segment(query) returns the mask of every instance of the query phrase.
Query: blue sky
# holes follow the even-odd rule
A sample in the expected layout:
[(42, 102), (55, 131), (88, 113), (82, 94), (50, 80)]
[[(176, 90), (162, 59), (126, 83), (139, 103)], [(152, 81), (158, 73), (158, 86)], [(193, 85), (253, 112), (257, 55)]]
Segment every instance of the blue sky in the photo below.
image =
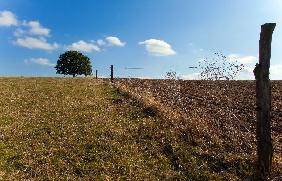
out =
[[(245, 64), (245, 69), (240, 75), (239, 79), (253, 79), (252, 70), (258, 58), (258, 43), (261, 24), (268, 22), (276, 22), (277, 24), (273, 37), (271, 66), (271, 79), (282, 79), (282, 0), (238, 0), (234, 1), (220, 0), (207, 1), (201, 0), (98, 0), (0, 0), (0, 76), (57, 76), (53, 67), (61, 53), (67, 50), (72, 49), (81, 51), (91, 58), (93, 69), (98, 69), (100, 75), (108, 76), (111, 63), (115, 66), (116, 75), (120, 77), (140, 77), (163, 78), (167, 71), (176, 71), (180, 77), (187, 79), (196, 79), (198, 70), (192, 70), (188, 67), (196, 65), (198, 61), (205, 57), (211, 57), (213, 52), (221, 52), (225, 55)], [(140, 67), (145, 68), (140, 70), (129, 70), (125, 67)]]

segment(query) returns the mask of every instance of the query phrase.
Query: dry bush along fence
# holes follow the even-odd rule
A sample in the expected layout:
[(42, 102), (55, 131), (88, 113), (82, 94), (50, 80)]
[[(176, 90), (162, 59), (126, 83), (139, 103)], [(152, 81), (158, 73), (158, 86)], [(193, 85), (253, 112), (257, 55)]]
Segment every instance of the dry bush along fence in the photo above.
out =
[[(150, 104), (158, 108), (166, 117), (171, 119), (173, 129), (177, 129), (183, 139), (194, 145), (200, 146), (202, 152), (197, 156), (212, 160), (222, 160), (221, 171), (228, 170), (228, 167), (232, 168), (236, 167), (238, 169), (245, 164), (253, 168), (256, 158), (256, 116), (255, 103), (256, 97), (255, 88), (256, 86), (254, 81), (203, 81), (199, 80), (191, 81), (178, 80), (174, 79), (168, 80), (152, 80), (130, 79), (117, 79), (115, 83), (118, 87), (129, 92), (137, 97), (144, 99)], [(282, 161), (282, 81), (272, 81), (272, 135), (274, 148), (273, 167), (273, 175), (281, 179)]]

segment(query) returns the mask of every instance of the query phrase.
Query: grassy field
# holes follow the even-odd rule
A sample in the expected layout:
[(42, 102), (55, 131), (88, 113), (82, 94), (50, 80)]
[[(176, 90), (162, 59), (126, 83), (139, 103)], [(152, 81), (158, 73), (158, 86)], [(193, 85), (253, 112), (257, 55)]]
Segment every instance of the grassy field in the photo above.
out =
[(174, 121), (163, 117), (155, 107), (149, 106), (103, 81), (88, 78), (0, 78), (0, 180), (239, 180), (250, 175), (252, 171), (252, 163), (249, 159), (243, 158), (237, 163), (229, 162), (208, 156), (199, 144), (190, 138), (189, 134), (180, 132)]

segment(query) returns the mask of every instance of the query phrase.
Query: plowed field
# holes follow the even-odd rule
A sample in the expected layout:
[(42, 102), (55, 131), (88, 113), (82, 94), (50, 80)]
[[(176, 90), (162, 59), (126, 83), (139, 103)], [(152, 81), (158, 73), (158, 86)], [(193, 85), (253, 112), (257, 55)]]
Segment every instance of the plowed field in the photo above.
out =
[[(177, 127), (183, 134), (183, 136), (188, 135), (207, 152), (207, 156), (222, 157), (226, 160), (240, 160), (240, 158), (247, 158), (254, 161), (256, 152), (256, 143), (255, 134), (256, 118), (255, 103), (256, 99), (255, 94), (255, 81), (194, 81), (172, 80), (152, 80), (130, 79), (120, 79), (115, 83), (121, 88), (159, 108), (167, 117), (175, 121), (174, 127)], [(282, 85), (282, 81), (272, 81), (272, 135), (274, 147), (274, 159), (273, 163), (277, 170), (282, 170)]]

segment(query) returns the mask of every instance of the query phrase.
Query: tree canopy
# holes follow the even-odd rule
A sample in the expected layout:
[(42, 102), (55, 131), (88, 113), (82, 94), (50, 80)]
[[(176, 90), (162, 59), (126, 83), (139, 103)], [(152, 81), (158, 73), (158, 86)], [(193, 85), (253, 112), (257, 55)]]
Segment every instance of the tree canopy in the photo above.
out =
[(78, 75), (83, 75), (87, 76), (92, 74), (92, 68), (90, 60), (88, 57), (77, 51), (66, 51), (66, 52), (60, 55), (56, 65), (55, 68), (57, 72), (56, 73), (58, 74), (71, 75), (74, 77), (76, 77)]

